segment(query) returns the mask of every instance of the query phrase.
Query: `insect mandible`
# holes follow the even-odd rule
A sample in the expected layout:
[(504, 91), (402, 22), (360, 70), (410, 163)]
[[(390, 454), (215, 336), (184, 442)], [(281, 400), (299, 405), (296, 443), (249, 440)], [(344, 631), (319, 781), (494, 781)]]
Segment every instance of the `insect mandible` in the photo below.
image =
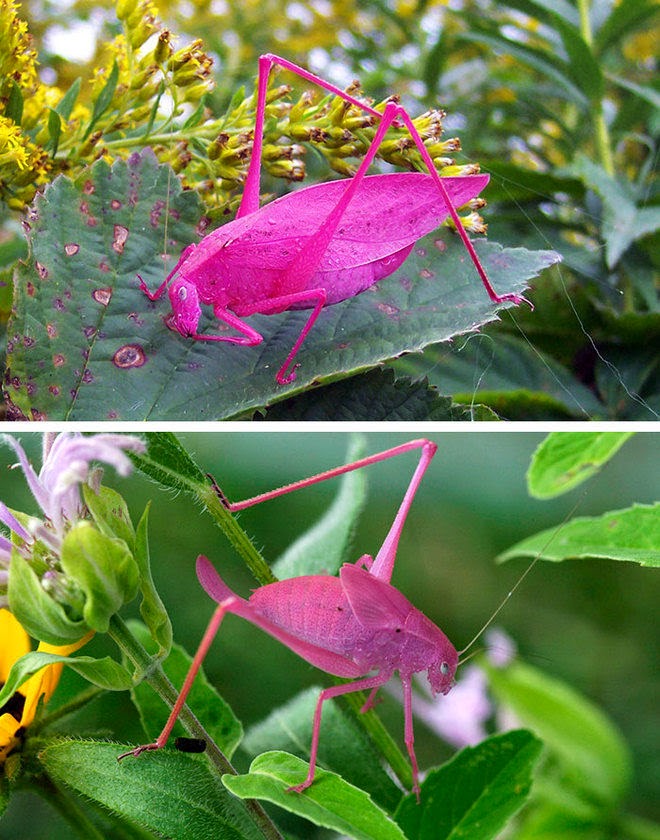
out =
[(458, 652), (445, 634), (390, 583), (400, 536), (417, 489), (437, 449), (436, 443), (420, 438), (240, 502), (231, 503), (220, 493), (223, 503), (231, 511), (239, 511), (307, 486), (413, 450), (421, 450), (419, 461), (392, 524), (375, 558), (364, 554), (354, 564), (344, 563), (337, 577), (329, 575), (299, 576), (259, 587), (246, 600), (236, 594), (226, 585), (205, 555), (197, 558), (197, 575), (205, 591), (218, 603), (166, 724), (155, 742), (136, 747), (118, 758), (162, 748), (166, 744), (197, 673), (226, 613), (239, 615), (279, 640), (308, 662), (333, 675), (352, 681), (321, 690), (314, 713), (309, 770), (305, 779), (288, 790), (302, 792), (314, 781), (323, 703), (330, 698), (361, 690), (371, 691), (361, 711), (371, 709), (377, 692), (398, 670), (404, 696), (404, 739), (412, 766), (413, 790), (419, 799), (419, 772), (415, 753), (412, 711), (412, 675), (426, 670), (433, 694), (446, 694), (452, 688), (460, 656), (470, 648), (504, 605), (504, 600), (467, 647)]
[[(313, 310), (275, 378), (280, 385), (289, 384), (295, 379), (295, 357), (323, 307), (351, 298), (393, 273), (406, 260), (417, 240), (439, 227), (450, 216), (493, 303), (526, 301), (517, 294), (497, 295), (455, 210), (477, 196), (488, 185), (488, 174), (441, 178), (420, 135), (405, 109), (391, 99), (382, 113), (308, 71), (274, 54), (260, 56), (253, 147), (243, 194), (236, 218), (207, 235), (200, 243), (186, 246), (173, 270), (153, 293), (139, 277), (141, 290), (154, 302), (168, 290), (172, 311), (167, 322), (183, 336), (199, 341), (227, 342), (247, 346), (259, 345), (264, 337), (243, 319), (256, 314), (274, 314), (293, 309)], [(379, 125), (368, 149), (353, 178), (316, 184), (290, 193), (259, 208), (260, 173), (268, 79), (273, 64), (293, 72), (372, 115)], [(429, 173), (409, 172), (367, 176), (367, 171), (392, 123), (407, 127)], [(201, 304), (212, 305), (215, 316), (237, 334), (199, 333)]]

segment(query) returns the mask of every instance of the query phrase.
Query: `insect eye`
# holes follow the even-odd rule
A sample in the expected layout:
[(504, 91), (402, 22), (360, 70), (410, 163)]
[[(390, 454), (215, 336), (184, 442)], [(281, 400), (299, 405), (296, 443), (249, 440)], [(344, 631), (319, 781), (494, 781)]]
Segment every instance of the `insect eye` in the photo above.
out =
[(449, 672), (449, 666), (447, 662), (443, 662), (440, 667), (440, 672), (443, 676), (448, 674)]

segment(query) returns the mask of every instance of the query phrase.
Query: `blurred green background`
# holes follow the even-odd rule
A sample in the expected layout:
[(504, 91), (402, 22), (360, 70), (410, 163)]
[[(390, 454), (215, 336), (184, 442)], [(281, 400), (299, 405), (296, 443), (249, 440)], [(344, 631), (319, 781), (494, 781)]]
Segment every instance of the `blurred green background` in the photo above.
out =
[[(530, 500), (525, 488), (525, 472), (541, 433), (478, 432), (431, 435), (440, 447), (415, 500), (400, 546), (393, 582), (461, 648), (472, 638), (526, 567), (521, 561), (500, 567), (493, 562), (498, 553), (525, 536), (560, 523), (580, 498), (579, 515), (594, 514), (660, 498), (659, 436), (642, 432), (629, 441), (602, 473), (578, 489), (555, 501)], [(657, 794), (660, 771), (657, 702), (658, 691), (656, 609), (658, 597), (657, 574), (634, 565), (593, 560), (538, 565), (497, 619), (532, 664), (569, 682), (595, 702), (618, 724), (635, 753), (636, 782), (632, 811), (658, 817)], [(108, 472), (107, 483), (125, 493), (135, 520), (151, 499), (150, 536), (154, 577), (173, 620), (175, 639), (193, 651), (214, 608), (196, 581), (193, 564), (197, 553), (207, 553), (230, 584), (246, 597), (253, 584), (221, 532), (187, 496), (166, 492), (139, 474), (124, 480)], [(279, 433), (186, 433), (178, 436), (204, 470), (210, 472), (233, 501), (344, 463), (349, 434), (298, 431)], [(323, 680), (323, 675), (263, 633), (234, 616), (228, 616), (206, 662), (207, 673), (247, 726), (306, 686)], [(240, 520), (271, 563), (323, 510), (336, 490), (336, 482), (327, 482), (243, 512)], [(354, 557), (377, 552), (414, 469), (415, 455), (408, 454), (368, 468), (368, 501), (356, 536)], [(128, 698), (108, 695), (90, 705), (80, 717), (77, 728), (137, 743), (144, 739)], [(9, 813), (0, 823), (0, 838), (61, 836), (46, 805), (32, 803), (27, 794), (14, 797)], [(0, 450), (0, 498), (11, 507), (36, 512), (19, 472), (6, 471), (12, 455), (5, 447)], [(442, 761), (452, 752), (419, 724), (415, 738), (421, 767)], [(366, 453), (377, 452), (415, 436), (410, 434), (365, 434)], [(402, 739), (402, 711), (394, 700), (386, 696), (379, 709), (397, 739)], [(40, 437), (34, 434), (19, 435), (36, 465), (40, 460)], [(61, 684), (61, 697), (77, 688), (76, 678), (68, 674)], [(113, 652), (108, 639), (96, 638), (88, 650)], [(31, 808), (29, 834), (24, 823), (27, 805)]]

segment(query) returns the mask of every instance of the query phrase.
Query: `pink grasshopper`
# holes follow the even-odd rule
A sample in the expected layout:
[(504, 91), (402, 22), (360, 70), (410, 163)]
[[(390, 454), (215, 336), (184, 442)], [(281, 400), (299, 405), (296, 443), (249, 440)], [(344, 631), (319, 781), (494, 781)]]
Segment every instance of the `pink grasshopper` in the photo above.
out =
[[(253, 347), (263, 341), (262, 335), (242, 319), (255, 314), (273, 314), (292, 309), (313, 309), (276, 377), (278, 384), (287, 384), (295, 380), (295, 357), (323, 307), (353, 297), (394, 272), (405, 261), (417, 240), (439, 227), (450, 216), (493, 302), (513, 301), (516, 305), (526, 299), (514, 294), (498, 295), (492, 286), (456, 211), (486, 188), (488, 175), (440, 177), (421, 137), (404, 108), (390, 100), (382, 113), (302, 68), (278, 56), (267, 54), (259, 58), (257, 103), (253, 148), (243, 195), (236, 219), (210, 233), (198, 245), (192, 244), (185, 248), (171, 273), (153, 294), (139, 278), (142, 291), (154, 302), (168, 290), (172, 311), (168, 323), (182, 335), (198, 341), (220, 341)], [(268, 78), (273, 63), (288, 69), (372, 115), (379, 123), (375, 136), (354, 177), (346, 181), (331, 181), (295, 191), (259, 208), (261, 157)], [(411, 173), (365, 176), (389, 127), (398, 120), (407, 127), (430, 174)], [(240, 334), (199, 334), (198, 327), (202, 304), (212, 304), (215, 316)]]
[(354, 564), (343, 564), (338, 577), (322, 575), (296, 577), (259, 587), (246, 601), (231, 591), (205, 556), (197, 557), (197, 575), (204, 589), (218, 603), (169, 718), (155, 742), (137, 747), (119, 758), (164, 747), (200, 666), (227, 612), (239, 615), (270, 634), (313, 665), (336, 676), (349, 678), (351, 682), (326, 688), (320, 694), (314, 716), (309, 771), (304, 781), (289, 790), (301, 792), (312, 784), (314, 778), (323, 703), (330, 698), (361, 690), (371, 691), (361, 711), (372, 708), (377, 691), (398, 671), (402, 682), (404, 701), (404, 738), (412, 766), (414, 792), (419, 798), (419, 774), (414, 748), (411, 678), (413, 674), (426, 670), (434, 694), (445, 694), (452, 688), (460, 654), (469, 648), (493, 619), (494, 615), (463, 651), (458, 652), (443, 632), (390, 583), (400, 536), (418, 486), (437, 449), (436, 444), (421, 438), (240, 502), (230, 503), (222, 496), (223, 502), (230, 511), (238, 511), (290, 492), (415, 449), (421, 449), (420, 459), (389, 531), (375, 559), (365, 554)]

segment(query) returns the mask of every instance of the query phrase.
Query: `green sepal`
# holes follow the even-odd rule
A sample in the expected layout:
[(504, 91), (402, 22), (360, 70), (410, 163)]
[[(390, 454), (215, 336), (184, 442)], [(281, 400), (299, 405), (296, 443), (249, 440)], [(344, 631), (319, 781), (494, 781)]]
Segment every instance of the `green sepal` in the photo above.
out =
[(110, 619), (124, 604), (132, 600), (137, 593), (139, 584), (138, 566), (125, 541), (107, 535), (98, 530), (89, 522), (83, 521), (75, 525), (67, 534), (62, 544), (61, 565), (66, 574), (76, 581), (86, 596), (83, 613), (87, 626), (99, 632), (107, 632)]
[(173, 635), (171, 622), (169, 616), (156, 588), (151, 574), (148, 538), (148, 518), (150, 507), (148, 504), (137, 526), (134, 555), (139, 571), (141, 598), (140, 613), (148, 629), (152, 639), (159, 645), (156, 655), (159, 659), (166, 657), (171, 648)]
[(24, 558), (15, 552), (10, 564), (8, 590), (8, 600), (10, 610), (29, 635), (34, 638), (56, 645), (66, 645), (77, 641), (89, 631), (87, 623), (81, 618), (75, 619), (68, 616), (64, 605), (57, 602), (44, 589), (39, 578)]
[(96, 493), (91, 487), (85, 484), (82, 487), (83, 498), (86, 505), (99, 530), (107, 536), (121, 538), (132, 550), (135, 540), (135, 532), (126, 503), (122, 496), (111, 488), (102, 485)]

